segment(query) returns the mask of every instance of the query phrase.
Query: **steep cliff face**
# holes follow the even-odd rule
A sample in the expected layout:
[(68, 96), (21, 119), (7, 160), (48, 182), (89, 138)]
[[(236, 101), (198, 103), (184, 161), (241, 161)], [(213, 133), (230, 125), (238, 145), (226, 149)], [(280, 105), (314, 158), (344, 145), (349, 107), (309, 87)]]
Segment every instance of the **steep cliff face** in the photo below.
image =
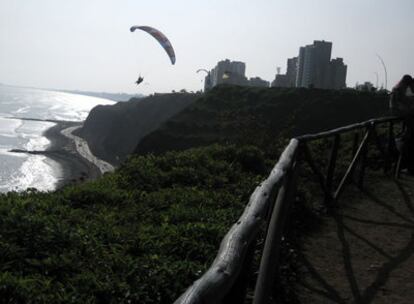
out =
[(132, 99), (127, 102), (118, 103), (113, 105), (98, 106), (92, 109), (84, 123), (83, 127), (77, 131), (77, 135), (85, 139), (88, 143), (92, 152), (98, 157), (116, 165), (125, 159), (134, 149), (140, 141), (142, 137), (157, 129), (160, 125), (174, 115), (181, 111), (196, 100), (199, 96), (198, 94), (180, 93), (174, 93), (170, 94), (158, 94), (142, 99)]

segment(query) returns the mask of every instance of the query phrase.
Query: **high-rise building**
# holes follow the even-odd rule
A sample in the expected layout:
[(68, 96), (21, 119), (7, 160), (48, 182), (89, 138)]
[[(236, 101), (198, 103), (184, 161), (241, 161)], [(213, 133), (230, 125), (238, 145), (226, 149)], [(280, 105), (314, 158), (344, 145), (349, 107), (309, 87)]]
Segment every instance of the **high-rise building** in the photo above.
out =
[(278, 72), (275, 77), (275, 79), (272, 83), (272, 87), (294, 87), (296, 86), (296, 82), (298, 66), (298, 57), (292, 57), (294, 58), (289, 58), (287, 61), (287, 69), (286, 74), (280, 74), (278, 69)]
[(343, 59), (339, 58), (331, 60), (332, 43), (325, 41), (314, 41), (313, 45), (308, 45), (300, 48), (297, 62), (296, 87), (312, 87), (326, 89), (340, 89), (346, 87), (346, 80), (347, 66), (343, 63)]
[(253, 77), (249, 79), (249, 83), (248, 84), (249, 86), (258, 87), (269, 87), (269, 85), (270, 85), (268, 81), (264, 80), (259, 77)]
[(213, 68), (210, 73), (210, 80), (211, 88), (219, 84), (223, 84), (225, 83), (230, 84), (243, 85), (247, 85), (248, 81), (245, 75), (245, 71), (246, 67), (245, 63), (236, 61), (231, 61), (227, 59), (217, 63), (216, 67)]
[(304, 67), (305, 57), (305, 47), (300, 47), (297, 62), (297, 69), (295, 85), (297, 87), (302, 87), (302, 83)]
[(286, 74), (276, 74), (274, 81), (271, 84), (272, 87), (287, 87), (289, 86), (288, 79)]
[(210, 73), (209, 71), (205, 77), (204, 82), (204, 90), (205, 92), (209, 91), (212, 87), (211, 80), (211, 71)]
[(325, 84), (327, 83), (328, 73), (331, 54), (332, 46), (332, 42), (320, 41), (314, 41), (313, 45), (309, 45), (300, 48), (299, 53), (297, 66), (298, 66), (296, 81), (296, 87), (307, 87), (326, 88)]
[(328, 76), (326, 79), (326, 87), (330, 89), (341, 89), (346, 88), (346, 81), (347, 67), (344, 63), (342, 58), (337, 58), (330, 61), (328, 72)]
[(292, 57), (294, 58), (289, 58), (287, 61), (287, 67), (286, 78), (287, 76), (288, 87), (295, 87), (296, 85), (296, 81), (298, 65), (298, 57)]

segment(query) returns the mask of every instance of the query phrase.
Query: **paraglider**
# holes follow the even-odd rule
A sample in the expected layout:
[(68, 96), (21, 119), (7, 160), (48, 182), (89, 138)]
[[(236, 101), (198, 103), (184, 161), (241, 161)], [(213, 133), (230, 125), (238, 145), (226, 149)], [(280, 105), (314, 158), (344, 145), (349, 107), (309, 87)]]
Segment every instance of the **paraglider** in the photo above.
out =
[(203, 72), (207, 73), (206, 77), (204, 78), (205, 84), (204, 83), (205, 90), (207, 90), (211, 88), (211, 76), (210, 71), (209, 71), (205, 69), (199, 69), (195, 72), (200, 73), (198, 72)]
[(205, 69), (198, 69), (196, 72), (196, 73), (203, 72), (207, 73), (206, 78), (208, 83), (210, 80), (210, 71), (209, 71)]
[(198, 73), (202, 71), (207, 72), (205, 73), (210, 74), (210, 72), (208, 70), (204, 69), (198, 69), (196, 72)]
[(174, 65), (176, 61), (175, 53), (171, 43), (165, 35), (158, 30), (149, 26), (132, 26), (130, 29), (131, 32), (133, 32), (137, 29), (143, 30), (144, 31), (148, 33), (156, 39), (164, 49), (168, 56), (172, 64)]

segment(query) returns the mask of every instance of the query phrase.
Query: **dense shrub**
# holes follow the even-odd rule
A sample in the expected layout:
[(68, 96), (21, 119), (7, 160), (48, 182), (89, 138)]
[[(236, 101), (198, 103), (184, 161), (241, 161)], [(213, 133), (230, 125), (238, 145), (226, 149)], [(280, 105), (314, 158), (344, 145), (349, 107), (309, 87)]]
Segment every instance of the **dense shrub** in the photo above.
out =
[(214, 258), (221, 240), (231, 225), (239, 217), (252, 190), (263, 177), (257, 173), (257, 166), (263, 166), (263, 152), (256, 148), (217, 145), (181, 152), (173, 152), (160, 156), (133, 156), (119, 170), (96, 181), (76, 186), (69, 186), (53, 193), (43, 193), (32, 190), (21, 193), (0, 194), (0, 296), (3, 303), (172, 303), (187, 286), (204, 272)]

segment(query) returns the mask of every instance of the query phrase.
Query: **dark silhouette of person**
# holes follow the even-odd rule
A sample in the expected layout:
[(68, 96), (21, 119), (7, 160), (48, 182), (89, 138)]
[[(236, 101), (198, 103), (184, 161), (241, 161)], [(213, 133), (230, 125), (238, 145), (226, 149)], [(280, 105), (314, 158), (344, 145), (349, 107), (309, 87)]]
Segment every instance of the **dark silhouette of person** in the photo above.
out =
[(397, 115), (402, 115), (412, 113), (414, 109), (414, 97), (407, 95), (409, 88), (413, 94), (414, 92), (414, 81), (412, 77), (408, 74), (403, 76), (401, 80), (394, 86), (391, 93), (390, 102), (389, 106), (392, 114)]
[(139, 76), (137, 80), (136, 82), (135, 80), (135, 84), (138, 85), (143, 82), (144, 78), (140, 76)]
[(396, 144), (397, 148), (401, 154), (401, 160), (400, 169), (407, 169), (410, 174), (414, 174), (414, 96), (409, 96), (409, 91), (414, 95), (414, 79), (409, 75), (404, 75), (400, 81), (394, 86), (391, 93), (389, 106), (392, 115), (404, 116), (404, 130), (396, 139)]

